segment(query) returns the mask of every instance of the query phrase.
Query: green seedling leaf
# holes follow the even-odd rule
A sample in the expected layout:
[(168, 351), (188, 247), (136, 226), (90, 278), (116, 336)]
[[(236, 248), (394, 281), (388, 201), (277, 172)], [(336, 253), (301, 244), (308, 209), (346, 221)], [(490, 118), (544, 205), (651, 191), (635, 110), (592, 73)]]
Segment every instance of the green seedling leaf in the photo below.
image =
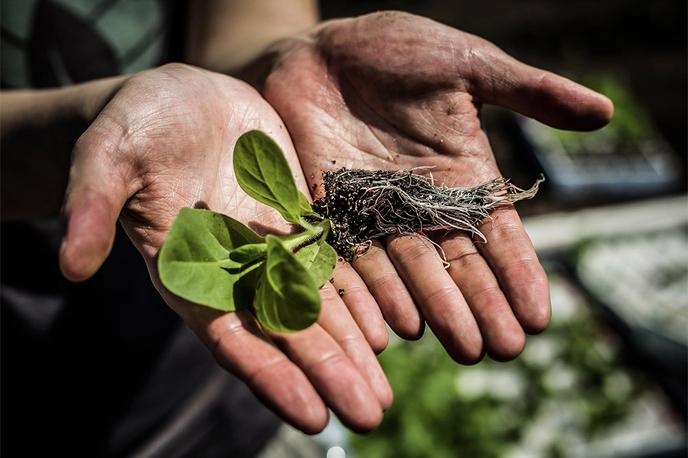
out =
[(225, 215), (206, 210), (183, 208), (176, 218), (160, 251), (158, 261), (158, 271), (163, 285), (174, 294), (192, 302), (225, 311), (231, 311), (249, 307), (254, 297), (253, 290), (242, 279), (257, 268), (259, 263), (243, 269), (241, 263), (229, 258), (230, 251), (238, 247), (249, 244), (263, 244), (263, 239), (239, 222)]
[(300, 211), (301, 214), (305, 214), (314, 213), (311, 205), (307, 198), (303, 193), (299, 191), (299, 195), (298, 195)]
[(307, 198), (303, 193), (299, 191), (299, 197), (300, 215), (305, 216), (320, 217), (320, 215), (314, 211), (310, 203)]
[(184, 209), (180, 211), (159, 254), (158, 268), (162, 284), (173, 293), (192, 302), (227, 312), (249, 307), (255, 302), (257, 320), (268, 329), (279, 332), (297, 331), (306, 328), (317, 320), (320, 309), (319, 287), (329, 279), (336, 263), (337, 255), (333, 248), (325, 242), (331, 223), (314, 211), (306, 196), (297, 189), (288, 164), (278, 145), (261, 131), (252, 131), (240, 136), (235, 147), (234, 158), (235, 176), (242, 189), (253, 198), (278, 210), (287, 221), (301, 225), (304, 231), (280, 237), (272, 236), (263, 239), (239, 222), (227, 216), (204, 210)]
[(257, 130), (252, 130), (239, 137), (235, 146), (233, 156), (233, 161), (236, 178), (241, 188), (251, 197), (275, 209), (289, 222), (300, 224), (305, 201), (308, 205), (307, 209), (312, 210), (305, 197), (301, 197), (293, 178), (291, 170), (279, 146), (266, 134)]
[(257, 243), (255, 244), (247, 244), (234, 249), (229, 254), (229, 258), (234, 261), (242, 265), (253, 262), (261, 258), (265, 257), (267, 251), (267, 247), (266, 243)]
[(266, 239), (268, 249), (265, 269), (258, 281), (258, 287), (255, 298), (256, 314), (259, 322), (268, 329), (277, 332), (291, 332), (305, 329), (317, 320), (320, 309), (320, 298), (317, 285), (306, 269), (282, 243), (277, 237), (268, 235)]
[[(304, 229), (312, 231), (313, 229), (313, 221), (322, 221), (323, 219), (321, 215), (314, 211), (310, 203), (304, 194), (299, 191), (300, 218), (299, 223)], [(310, 222), (305, 218), (310, 218), (312, 222)]]
[(326, 243), (324, 237), (302, 248), (295, 253), (296, 257), (303, 266), (309, 273), (319, 289), (330, 279), (335, 268), (337, 260), (337, 254), (333, 247)]

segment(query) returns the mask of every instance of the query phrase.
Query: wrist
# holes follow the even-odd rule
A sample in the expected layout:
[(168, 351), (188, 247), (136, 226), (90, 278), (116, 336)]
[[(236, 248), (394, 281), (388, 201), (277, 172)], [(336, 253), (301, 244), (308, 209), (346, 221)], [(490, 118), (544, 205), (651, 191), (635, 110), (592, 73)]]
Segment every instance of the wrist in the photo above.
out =
[(2, 175), (2, 220), (21, 219), (55, 215), (60, 208), (69, 170), (72, 149), (77, 139), (87, 128), (125, 78), (112, 78), (61, 88), (38, 90), (23, 90), (2, 92), (0, 135), (3, 162)]
[(352, 18), (341, 18), (321, 22), (305, 31), (275, 40), (270, 43), (253, 59), (239, 68), (231, 74), (251, 85), (264, 95), (265, 85), (267, 79), (279, 66), (281, 62), (288, 58), (294, 53), (304, 48), (311, 48), (318, 49), (322, 48), (324, 34), (337, 28), (353, 20)]
[(113, 98), (117, 91), (118, 91), (130, 76), (124, 75), (89, 82), (69, 87), (65, 89), (69, 93), (65, 96), (71, 100), (70, 104), (73, 115), (87, 126), (91, 124), (109, 101)]

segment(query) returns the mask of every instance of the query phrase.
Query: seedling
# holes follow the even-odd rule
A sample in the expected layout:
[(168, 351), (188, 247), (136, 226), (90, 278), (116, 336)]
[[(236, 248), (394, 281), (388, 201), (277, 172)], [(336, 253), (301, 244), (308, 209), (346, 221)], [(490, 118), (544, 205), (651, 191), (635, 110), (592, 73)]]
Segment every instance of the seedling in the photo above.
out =
[(234, 150), (233, 164), (238, 184), (249, 196), (277, 210), (284, 219), (301, 227), (301, 232), (284, 236), (267, 235), (264, 239), (236, 220), (225, 215), (202, 209), (183, 208), (175, 220), (161, 249), (158, 261), (159, 275), (164, 286), (173, 293), (189, 301), (227, 312), (250, 308), (253, 303), (258, 321), (266, 328), (280, 333), (304, 329), (316, 321), (320, 310), (319, 288), (330, 279), (338, 257), (335, 251), (326, 241), (331, 223), (314, 212), (306, 197), (297, 189), (288, 164), (278, 145), (264, 133), (255, 130), (246, 133), (239, 138)]
[(262, 326), (278, 333), (305, 329), (317, 320), (321, 305), (318, 289), (330, 279), (337, 261), (337, 253), (350, 260), (359, 248), (375, 239), (392, 235), (439, 229), (467, 231), (484, 239), (477, 226), (498, 205), (532, 197), (537, 191), (539, 180), (530, 190), (521, 190), (502, 178), (471, 188), (451, 188), (435, 185), (431, 175), (418, 174), (419, 170), (390, 172), (344, 169), (324, 173), (325, 196), (311, 205), (306, 197), (297, 189), (288, 164), (279, 146), (263, 132), (255, 130), (242, 134), (234, 148), (233, 163), (236, 179), (243, 191), (251, 197), (277, 210), (285, 220), (301, 227), (301, 232), (284, 236), (268, 235), (262, 238), (232, 217), (206, 210), (187, 208), (182, 209), (173, 224), (159, 254), (158, 269), (162, 284), (173, 293), (192, 302), (227, 312), (255, 307), (255, 315)]

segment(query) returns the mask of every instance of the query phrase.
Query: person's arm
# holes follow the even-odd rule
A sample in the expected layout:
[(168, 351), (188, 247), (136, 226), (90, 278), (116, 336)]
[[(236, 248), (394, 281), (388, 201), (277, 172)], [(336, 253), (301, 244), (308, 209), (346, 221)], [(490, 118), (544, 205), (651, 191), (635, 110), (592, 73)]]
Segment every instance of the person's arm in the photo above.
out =
[(2, 221), (57, 215), (63, 200), (69, 172), (70, 160), (73, 145), (114, 92), (127, 77), (116, 77), (57, 89), (0, 91), (0, 155), (2, 163), (1, 172), (1, 217)]
[(232, 75), (240, 75), (248, 63), (258, 56), (271, 44), (277, 41), (307, 31), (319, 22), (319, 12), (316, 0), (194, 0), (190, 4), (189, 30), (186, 46), (186, 61), (204, 68)]

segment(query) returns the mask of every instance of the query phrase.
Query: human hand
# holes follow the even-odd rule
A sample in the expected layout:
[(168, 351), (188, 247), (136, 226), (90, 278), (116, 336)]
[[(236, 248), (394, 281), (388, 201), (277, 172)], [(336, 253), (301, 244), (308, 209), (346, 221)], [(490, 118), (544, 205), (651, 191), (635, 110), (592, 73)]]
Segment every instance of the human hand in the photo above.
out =
[[(356, 18), (326, 22), (306, 36), (277, 43), (274, 63), (261, 85), (264, 95), (288, 126), (309, 185), (314, 186), (314, 195), (322, 194), (321, 171), (338, 168), (393, 169), (432, 166), (434, 179), (447, 186), (474, 185), (501, 176), (479, 117), (482, 103), (501, 105), (558, 128), (589, 130), (604, 126), (612, 116), (613, 106), (607, 98), (562, 77), (520, 63), (485, 40), (421, 17), (397, 12), (382, 12)], [(480, 228), (488, 243), (474, 242), (466, 233), (434, 235), (451, 265), (446, 271), (434, 246), (417, 236), (392, 236), (352, 262), (356, 272), (341, 265), (335, 277), (335, 286), (347, 284), (344, 300), (372, 346), (379, 351), (386, 341), (382, 316), (401, 337), (418, 338), (427, 322), (455, 360), (464, 363), (478, 362), (486, 350), (494, 359), (507, 360), (519, 355), (525, 344), (525, 333), (540, 333), (551, 319), (547, 279), (517, 214), (511, 205), (496, 210)], [(359, 286), (361, 277), (368, 289)]]
[(305, 189), (305, 184), (291, 140), (278, 116), (254, 89), (235, 79), (184, 65), (173, 64), (138, 74), (124, 81), (104, 108), (94, 115), (95, 120), (75, 144), (66, 199), (67, 232), (60, 253), (60, 263), (65, 276), (73, 280), (83, 280), (95, 273), (110, 251), (118, 219), (146, 261), (153, 283), (166, 301), (198, 335), (222, 366), (242, 379), (267, 404), (297, 428), (310, 433), (319, 431), (326, 425), (329, 407), (352, 429), (363, 431), (372, 429), (381, 421), (382, 411), (391, 404), (391, 391), (374, 355), (334, 288), (328, 283), (322, 290), (322, 312), (318, 322), (302, 332), (287, 334), (268, 333), (262, 330), (249, 312), (223, 313), (195, 305), (172, 294), (161, 285), (156, 269), (156, 256), (176, 215), (182, 207), (202, 206), (229, 215), (260, 231), (288, 230), (278, 213), (248, 197), (237, 185), (232, 164), (232, 152), (237, 138), (248, 130), (259, 129), (268, 133), (281, 146), (295, 174), (296, 183)]

